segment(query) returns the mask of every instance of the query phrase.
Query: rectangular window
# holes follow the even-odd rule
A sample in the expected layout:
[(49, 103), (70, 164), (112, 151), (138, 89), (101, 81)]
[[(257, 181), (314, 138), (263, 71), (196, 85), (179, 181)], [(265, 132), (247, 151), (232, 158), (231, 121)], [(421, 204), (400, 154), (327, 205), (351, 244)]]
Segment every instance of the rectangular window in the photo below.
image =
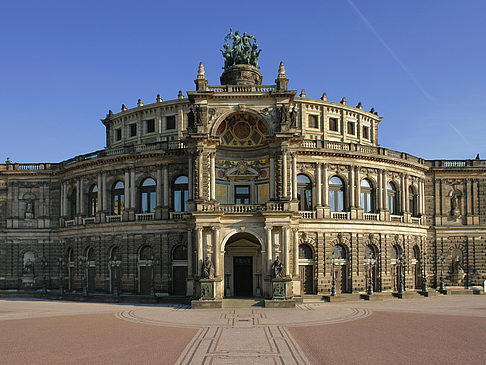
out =
[(369, 139), (369, 127), (365, 126), (363, 126), (363, 138), (365, 139)]
[(175, 115), (171, 116), (167, 116), (166, 119), (166, 129), (168, 130), (172, 130), (176, 128), (176, 126)]
[(339, 131), (338, 120), (337, 118), (329, 118), (329, 130), (332, 131), (338, 132)]
[(240, 186), (242, 185), (238, 186), (235, 186), (235, 204), (249, 204), (250, 202), (250, 187), (247, 185)]
[(319, 121), (318, 115), (308, 115), (308, 127), (311, 128), (319, 128), (318, 120)]
[(130, 137), (133, 137), (137, 135), (137, 125), (134, 123), (129, 125)]
[(115, 139), (116, 141), (120, 141), (122, 138), (122, 132), (121, 128), (117, 128), (116, 130), (115, 128)]
[(155, 120), (153, 119), (149, 119), (151, 120), (146, 120), (146, 133), (151, 133), (155, 132)]
[(357, 134), (355, 132), (355, 123), (353, 122), (348, 121), (347, 126), (347, 130), (348, 134), (353, 135)]

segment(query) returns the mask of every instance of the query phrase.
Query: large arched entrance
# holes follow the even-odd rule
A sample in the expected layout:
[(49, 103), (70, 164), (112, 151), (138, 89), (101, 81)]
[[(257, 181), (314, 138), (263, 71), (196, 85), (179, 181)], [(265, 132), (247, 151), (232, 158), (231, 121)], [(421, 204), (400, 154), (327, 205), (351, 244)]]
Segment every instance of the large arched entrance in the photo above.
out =
[(260, 241), (250, 233), (242, 232), (233, 235), (229, 238), (224, 247), (224, 266), (225, 282), (224, 295), (227, 297), (249, 297), (262, 295), (262, 258)]

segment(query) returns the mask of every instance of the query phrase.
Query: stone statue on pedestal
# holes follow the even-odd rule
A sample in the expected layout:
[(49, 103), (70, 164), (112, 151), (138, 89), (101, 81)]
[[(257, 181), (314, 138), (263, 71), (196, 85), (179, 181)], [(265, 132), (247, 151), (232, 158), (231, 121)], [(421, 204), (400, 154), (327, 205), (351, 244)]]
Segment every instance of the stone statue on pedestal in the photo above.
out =
[(214, 279), (214, 268), (212, 263), (207, 256), (203, 263), (201, 270), (201, 279)]
[(282, 263), (279, 258), (278, 255), (276, 259), (272, 264), (272, 268), (273, 278), (283, 278), (284, 275), (283, 270)]

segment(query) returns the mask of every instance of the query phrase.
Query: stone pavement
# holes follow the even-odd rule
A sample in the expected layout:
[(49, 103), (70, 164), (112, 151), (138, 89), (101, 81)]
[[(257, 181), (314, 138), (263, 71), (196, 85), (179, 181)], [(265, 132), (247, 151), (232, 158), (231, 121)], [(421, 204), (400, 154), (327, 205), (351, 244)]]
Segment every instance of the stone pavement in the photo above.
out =
[[(10, 343), (10, 347), (0, 347), (0, 364), (26, 363), (30, 354), (42, 354), (41, 361), (28, 361), (32, 363), (59, 363), (56, 347), (49, 342), (56, 342), (56, 329), (65, 329), (66, 348), (85, 345), (91, 348), (89, 357), (81, 353), (64, 351), (63, 363), (105, 363), (132, 363), (136, 359), (151, 364), (253, 364), (398, 363), (431, 363), (434, 358), (448, 364), (447, 359), (462, 363), (477, 363), (478, 359), (486, 358), (483, 342), (486, 337), (486, 296), (470, 296), (422, 298), (410, 300), (393, 300), (378, 302), (318, 303), (298, 305), (296, 309), (268, 309), (262, 308), (193, 310), (183, 305), (172, 306), (90, 303), (32, 300), (0, 300), (0, 329), (9, 327), (10, 335), (0, 330), (0, 343)], [(114, 338), (100, 345), (81, 335), (87, 325), (95, 338), (98, 333)], [(113, 355), (122, 343), (130, 350), (117, 357)], [(16, 346), (29, 337), (29, 347)], [(68, 321), (77, 322), (77, 326), (67, 326)], [(147, 357), (151, 350), (153, 357)], [(50, 354), (45, 348), (52, 349)]]

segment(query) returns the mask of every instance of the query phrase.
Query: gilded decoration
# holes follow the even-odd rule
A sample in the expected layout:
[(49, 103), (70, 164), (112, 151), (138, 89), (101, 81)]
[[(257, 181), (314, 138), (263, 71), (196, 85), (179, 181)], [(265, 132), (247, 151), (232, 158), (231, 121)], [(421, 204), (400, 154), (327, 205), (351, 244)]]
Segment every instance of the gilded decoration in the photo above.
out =
[(262, 145), (268, 132), (265, 123), (255, 116), (244, 113), (236, 113), (224, 120), (218, 127), (216, 131), (216, 136), (219, 136), (223, 145), (243, 147)]

